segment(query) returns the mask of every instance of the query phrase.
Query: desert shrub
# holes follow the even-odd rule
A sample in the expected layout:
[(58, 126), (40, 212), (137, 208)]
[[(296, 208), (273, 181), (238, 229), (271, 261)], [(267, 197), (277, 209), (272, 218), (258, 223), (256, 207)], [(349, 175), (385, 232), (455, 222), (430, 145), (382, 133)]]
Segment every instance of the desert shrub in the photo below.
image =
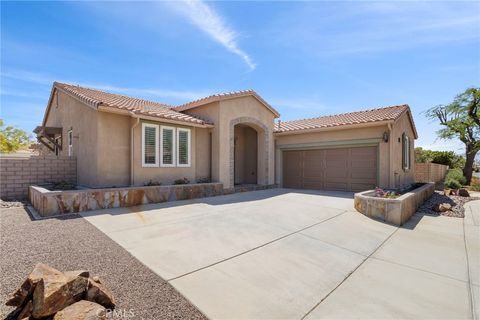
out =
[(445, 187), (451, 189), (458, 189), (462, 187), (462, 185), (458, 180), (452, 179), (446, 179), (444, 183)]
[(196, 179), (198, 180), (195, 182), (200, 183), (210, 183), (211, 181), (211, 179), (207, 177), (203, 177), (203, 178)]
[(448, 170), (448, 171), (445, 178), (445, 183), (450, 180), (455, 180), (460, 183), (459, 184), (463, 185), (466, 184), (466, 179), (463, 175), (463, 173), (461, 169), (457, 168), (453, 169)]
[(162, 183), (158, 181), (154, 180), (156, 181), (152, 180), (147, 181), (149, 182), (144, 183), (144, 186), (160, 186)]
[(189, 178), (188, 180), (185, 176), (184, 178), (175, 180), (174, 183), (176, 185), (188, 184), (190, 183)]
[(53, 181), (51, 190), (72, 190), (76, 189), (75, 183), (74, 185), (73, 183), (63, 180), (55, 182), (54, 183)]
[(468, 189), (475, 191), (480, 191), (480, 178), (474, 177), (472, 177), (472, 182), (471, 180), (470, 188)]

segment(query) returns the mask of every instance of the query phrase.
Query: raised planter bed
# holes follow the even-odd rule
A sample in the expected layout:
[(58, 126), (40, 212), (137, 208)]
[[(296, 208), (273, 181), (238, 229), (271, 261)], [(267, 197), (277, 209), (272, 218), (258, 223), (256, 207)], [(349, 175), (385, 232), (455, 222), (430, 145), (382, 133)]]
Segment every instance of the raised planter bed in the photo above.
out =
[(370, 190), (354, 194), (354, 206), (357, 211), (369, 217), (399, 226), (407, 222), (410, 218), (424, 202), (427, 199), (434, 193), (435, 187), (435, 183), (426, 183), (395, 198), (384, 198), (375, 196), (375, 190)]
[(109, 208), (126, 207), (147, 204), (215, 196), (223, 194), (223, 183), (204, 183), (202, 184), (191, 184), (159, 186), (149, 186), (116, 188), (94, 189), (83, 189), (63, 191), (55, 191), (49, 190), (49, 185), (29, 187), (29, 200), (40, 216), (45, 217), (62, 214)]

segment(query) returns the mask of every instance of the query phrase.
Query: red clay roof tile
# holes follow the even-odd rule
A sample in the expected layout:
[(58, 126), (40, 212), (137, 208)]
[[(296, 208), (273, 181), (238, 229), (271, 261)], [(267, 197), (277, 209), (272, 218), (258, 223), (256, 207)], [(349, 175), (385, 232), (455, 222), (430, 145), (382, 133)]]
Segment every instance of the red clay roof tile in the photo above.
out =
[(338, 126), (377, 122), (382, 121), (395, 120), (399, 118), (402, 114), (408, 110), (410, 110), (408, 105), (399, 105), (397, 106), (392, 106), (367, 110), (341, 114), (324, 116), (313, 118), (280, 122), (275, 125), (275, 132), (280, 133), (322, 128), (334, 127)]
[(106, 92), (94, 89), (63, 83), (55, 82), (54, 87), (65, 91), (68, 93), (73, 95), (84, 102), (96, 108), (99, 106), (105, 106), (130, 111), (136, 114), (148, 115), (149, 116), (196, 124), (208, 124), (208, 122), (192, 116), (175, 111), (171, 106), (156, 102)]

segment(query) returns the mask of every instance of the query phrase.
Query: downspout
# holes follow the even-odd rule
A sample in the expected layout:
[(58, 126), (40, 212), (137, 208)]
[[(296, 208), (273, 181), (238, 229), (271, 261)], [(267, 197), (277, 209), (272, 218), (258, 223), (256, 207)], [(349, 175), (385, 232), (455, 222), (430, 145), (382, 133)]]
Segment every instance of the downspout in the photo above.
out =
[[(389, 140), (388, 138), (389, 147), (388, 145), (389, 153), (388, 172), (389, 181), (388, 182), (389, 187), (392, 187), (392, 177), (391, 173), (392, 167), (392, 160), (393, 155), (392, 148), (392, 124), (390, 121), (387, 125), (388, 131)], [(395, 176), (393, 178), (395, 181)]]
[(130, 185), (133, 186), (134, 186), (134, 130), (139, 124), (140, 120), (141, 119), (132, 112), (130, 112), (132, 118), (136, 118), (136, 121), (131, 128), (131, 136), (130, 134), (131, 142), (131, 151), (130, 170)]

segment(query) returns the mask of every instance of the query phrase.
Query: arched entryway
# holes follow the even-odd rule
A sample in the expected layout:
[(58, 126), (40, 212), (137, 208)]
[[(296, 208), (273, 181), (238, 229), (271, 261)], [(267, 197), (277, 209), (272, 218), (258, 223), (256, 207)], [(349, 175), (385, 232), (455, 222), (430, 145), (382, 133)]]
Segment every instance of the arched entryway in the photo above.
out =
[(257, 178), (258, 172), (258, 135), (256, 130), (247, 124), (237, 124), (234, 128), (234, 185), (251, 184), (257, 184), (258, 182)]
[(266, 125), (254, 118), (248, 117), (242, 117), (230, 121), (230, 187), (237, 185), (249, 185), (253, 184), (264, 185), (268, 184), (269, 139), (268, 129)]

